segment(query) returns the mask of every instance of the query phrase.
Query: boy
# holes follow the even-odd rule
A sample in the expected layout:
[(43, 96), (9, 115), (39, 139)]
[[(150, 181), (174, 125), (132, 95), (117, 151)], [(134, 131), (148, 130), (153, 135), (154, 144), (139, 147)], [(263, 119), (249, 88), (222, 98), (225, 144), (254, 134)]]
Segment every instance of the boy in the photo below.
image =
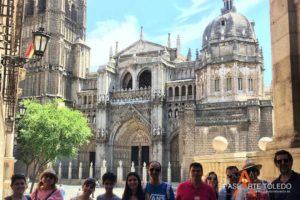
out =
[(97, 197), (97, 200), (122, 200), (114, 194), (113, 193), (113, 187), (115, 186), (116, 182), (116, 175), (110, 172), (106, 172), (102, 177), (102, 185), (103, 185), (105, 189), (105, 193)]

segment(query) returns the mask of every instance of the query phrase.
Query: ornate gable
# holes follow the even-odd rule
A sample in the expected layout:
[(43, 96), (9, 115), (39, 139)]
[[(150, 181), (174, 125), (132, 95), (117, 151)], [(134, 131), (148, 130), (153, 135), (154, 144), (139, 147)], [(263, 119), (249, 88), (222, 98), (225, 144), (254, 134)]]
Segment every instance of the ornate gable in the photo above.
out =
[(113, 57), (119, 57), (123, 56), (136, 54), (143, 53), (158, 51), (164, 51), (167, 47), (154, 43), (142, 40), (139, 40), (133, 44), (117, 54)]

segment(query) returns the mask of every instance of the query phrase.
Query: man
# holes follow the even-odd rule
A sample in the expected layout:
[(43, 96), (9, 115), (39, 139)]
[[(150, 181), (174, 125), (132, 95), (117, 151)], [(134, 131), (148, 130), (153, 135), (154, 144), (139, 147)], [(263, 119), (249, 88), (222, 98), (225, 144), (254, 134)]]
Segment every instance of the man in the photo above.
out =
[(202, 165), (199, 163), (195, 162), (190, 164), (189, 171), (189, 176), (190, 180), (188, 180), (178, 185), (176, 196), (176, 200), (216, 200), (216, 195), (212, 187), (208, 185), (202, 181), (203, 171)]
[(233, 200), (235, 199), (233, 194), (238, 185), (239, 177), (239, 169), (235, 166), (230, 166), (226, 168), (226, 174), (228, 182), (228, 184), (223, 187), (222, 188), (220, 191), (218, 200)]
[(293, 161), (293, 157), (288, 151), (282, 150), (276, 152), (274, 158), (274, 162), (275, 166), (279, 169), (280, 173), (280, 175), (277, 179), (272, 182), (272, 188), (270, 191), (270, 200), (300, 200), (300, 174), (293, 171), (292, 169)]
[(150, 199), (151, 200), (175, 200), (174, 193), (172, 189), (171, 185), (168, 184), (160, 181), (161, 164), (160, 163), (156, 161), (153, 161), (149, 163), (149, 166), (148, 171), (150, 178), (150, 182), (146, 184), (145, 188), (145, 192), (149, 195)]

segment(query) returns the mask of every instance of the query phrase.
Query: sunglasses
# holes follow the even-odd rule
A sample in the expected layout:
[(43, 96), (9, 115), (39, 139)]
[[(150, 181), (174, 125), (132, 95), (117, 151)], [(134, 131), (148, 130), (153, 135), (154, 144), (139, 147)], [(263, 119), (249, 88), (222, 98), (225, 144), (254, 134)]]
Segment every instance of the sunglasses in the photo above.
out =
[(150, 172), (155, 172), (153, 171), (157, 172), (160, 172), (160, 169), (158, 168), (150, 168), (150, 170), (149, 168)]
[(277, 165), (278, 164), (282, 164), (289, 163), (290, 160), (288, 159), (279, 159), (281, 160), (276, 160)]
[(230, 175), (227, 175), (227, 178), (235, 178), (235, 179), (239, 178), (239, 174), (238, 173), (234, 173)]

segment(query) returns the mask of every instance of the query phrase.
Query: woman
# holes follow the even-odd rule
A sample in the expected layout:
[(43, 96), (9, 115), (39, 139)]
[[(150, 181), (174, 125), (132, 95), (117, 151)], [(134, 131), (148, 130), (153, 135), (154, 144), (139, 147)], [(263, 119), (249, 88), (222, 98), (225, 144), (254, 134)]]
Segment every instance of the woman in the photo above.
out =
[(134, 172), (131, 172), (127, 174), (125, 189), (123, 195), (122, 200), (150, 200), (149, 196), (144, 192), (142, 187), (140, 178), (138, 174)]
[(241, 187), (238, 191), (238, 192), (236, 200), (269, 200), (269, 194), (266, 186), (268, 182), (259, 179), (258, 176), (260, 175), (260, 171), (263, 165), (259, 164), (255, 164), (251, 161), (246, 161), (242, 169), (241, 174), (241, 178), (248, 181), (245, 185), (242, 181), (241, 183), (240, 181)]
[(218, 199), (218, 190), (219, 192), (218, 185), (218, 178), (216, 173), (212, 171), (213, 172), (209, 172), (209, 173), (205, 181), (205, 182), (213, 188), (216, 194), (216, 198)]
[(57, 183), (58, 179), (54, 170), (50, 168), (51, 169), (47, 169), (41, 174), (40, 179), (40, 180), (37, 187), (33, 193), (31, 193), (31, 198), (34, 200), (63, 200), (63, 196), (61, 194), (60, 190), (57, 189), (55, 184)]
[(90, 197), (93, 193), (94, 193), (96, 185), (96, 180), (92, 178), (89, 178), (85, 180), (82, 186), (82, 193), (78, 196), (70, 199), (73, 200), (91, 200), (94, 198)]
[(13, 193), (12, 195), (5, 198), (5, 200), (31, 200), (30, 196), (24, 195), (25, 189), (27, 188), (26, 179), (24, 175), (22, 174), (14, 174), (11, 178), (11, 186)]

